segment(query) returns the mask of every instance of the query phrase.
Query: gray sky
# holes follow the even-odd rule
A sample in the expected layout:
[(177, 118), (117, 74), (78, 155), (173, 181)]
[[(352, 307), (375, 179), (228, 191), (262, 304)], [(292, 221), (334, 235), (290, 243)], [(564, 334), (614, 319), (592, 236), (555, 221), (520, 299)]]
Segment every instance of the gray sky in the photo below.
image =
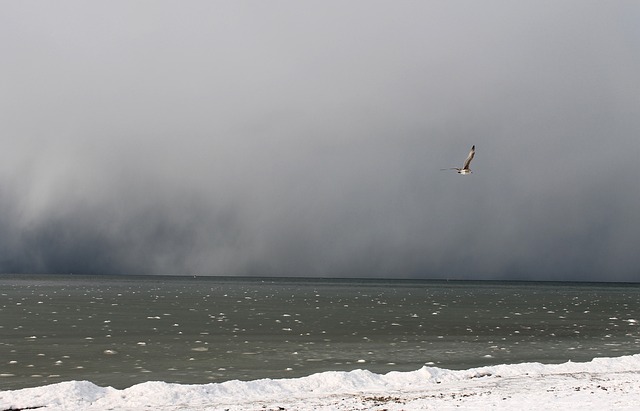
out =
[[(0, 4), (0, 272), (318, 276), (347, 277), (640, 281), (640, 188), (637, 165), (640, 140), (640, 3), (632, 1), (320, 1), (107, 1), (5, 1)], [(470, 177), (439, 169), (460, 166), (473, 143), (477, 149)]]

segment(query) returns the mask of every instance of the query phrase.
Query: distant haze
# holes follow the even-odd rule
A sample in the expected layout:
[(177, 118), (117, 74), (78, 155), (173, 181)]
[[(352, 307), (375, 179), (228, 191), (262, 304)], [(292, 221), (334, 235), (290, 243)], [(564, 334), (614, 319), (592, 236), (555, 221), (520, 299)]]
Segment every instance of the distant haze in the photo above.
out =
[[(224, 1), (68, 1), (44, 2), (28, 1), (3, 2), (0, 9), (0, 272), (41, 273), (225, 275), (622, 281), (640, 281), (640, 20), (640, 3), (625, 1)], [(460, 167), (473, 143), (477, 151), (468, 177), (440, 168)]]

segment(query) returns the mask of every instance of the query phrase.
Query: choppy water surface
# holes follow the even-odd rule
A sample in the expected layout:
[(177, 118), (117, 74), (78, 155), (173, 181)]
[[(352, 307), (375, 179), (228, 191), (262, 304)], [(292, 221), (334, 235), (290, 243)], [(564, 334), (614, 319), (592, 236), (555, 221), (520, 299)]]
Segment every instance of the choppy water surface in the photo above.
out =
[(498, 363), (586, 361), (596, 357), (640, 353), (640, 285), (537, 283), (256, 279), (159, 277), (101, 277), (0, 275), (0, 389), (13, 389), (70, 380), (84, 380), (121, 389), (143, 381), (158, 380), (182, 383), (202, 383), (241, 379), (296, 377), (322, 371), (363, 368), (377, 372), (418, 369), (426, 364), (455, 370)]

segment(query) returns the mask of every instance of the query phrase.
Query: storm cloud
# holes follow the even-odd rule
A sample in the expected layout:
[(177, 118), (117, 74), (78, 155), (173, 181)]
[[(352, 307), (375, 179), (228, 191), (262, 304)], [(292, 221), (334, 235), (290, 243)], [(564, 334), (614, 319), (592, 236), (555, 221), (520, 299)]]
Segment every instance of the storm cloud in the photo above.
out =
[[(53, 2), (19, 1), (0, 5), (0, 157), (0, 272), (41, 273), (225, 275), (627, 281), (640, 281), (638, 156), (640, 152), (640, 6), (633, 2), (547, 1), (365, 1), (177, 2), (169, 1)], [(470, 177), (439, 169), (460, 166), (473, 143), (477, 150)]]

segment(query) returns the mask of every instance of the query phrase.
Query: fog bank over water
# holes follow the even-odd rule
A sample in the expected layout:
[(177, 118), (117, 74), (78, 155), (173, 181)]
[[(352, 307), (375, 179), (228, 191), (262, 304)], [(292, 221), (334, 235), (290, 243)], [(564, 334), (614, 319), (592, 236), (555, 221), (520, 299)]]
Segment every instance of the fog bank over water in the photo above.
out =
[[(0, 50), (4, 57), (0, 87), (0, 272), (114, 274), (167, 274), (622, 281), (639, 281), (637, 246), (640, 198), (635, 170), (640, 147), (640, 45), (640, 6), (629, 2), (370, 2), (203, 2), (111, 2), (99, 5), (67, 0), (50, 4), (25, 1), (4, 4), (0, 16)], [(439, 169), (460, 166), (473, 143), (477, 150), (470, 177)]]

